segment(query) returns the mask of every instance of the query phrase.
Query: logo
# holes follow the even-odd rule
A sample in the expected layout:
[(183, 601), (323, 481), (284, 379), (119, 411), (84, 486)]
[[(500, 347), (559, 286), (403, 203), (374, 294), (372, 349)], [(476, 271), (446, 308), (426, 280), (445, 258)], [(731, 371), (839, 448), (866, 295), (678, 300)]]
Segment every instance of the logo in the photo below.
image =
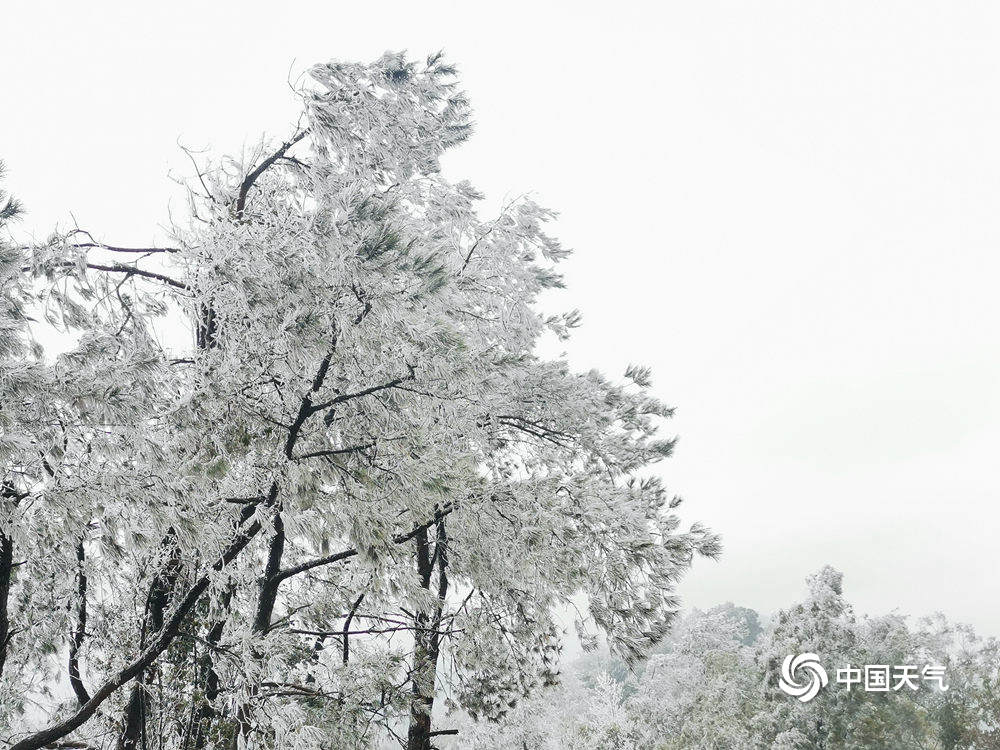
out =
[[(918, 691), (925, 684), (940, 692), (947, 692), (950, 686), (946, 682), (946, 666), (926, 664), (921, 668), (917, 665), (866, 664), (862, 667), (850, 665), (836, 670), (836, 683), (850, 691), (856, 686), (863, 687), (864, 692), (879, 692)], [(781, 667), (778, 685), (782, 691), (804, 703), (811, 701), (829, 682), (828, 674), (814, 652), (786, 656)]]
[[(804, 653), (797, 655), (787, 655), (782, 665), (779, 686), (782, 691), (804, 703), (812, 700), (828, 683), (828, 676), (815, 653)], [(801, 683), (796, 679), (801, 671), (805, 680)]]

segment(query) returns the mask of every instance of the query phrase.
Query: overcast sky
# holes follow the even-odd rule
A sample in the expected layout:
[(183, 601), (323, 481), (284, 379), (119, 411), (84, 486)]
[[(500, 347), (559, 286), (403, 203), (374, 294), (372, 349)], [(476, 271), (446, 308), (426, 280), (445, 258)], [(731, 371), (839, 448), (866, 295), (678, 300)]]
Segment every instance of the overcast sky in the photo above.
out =
[(29, 209), (21, 228), (42, 236), (71, 217), (107, 242), (140, 244), (164, 237), (170, 207), (182, 215), (183, 201), (167, 173), (189, 174), (179, 143), (231, 153), (264, 133), (289, 135), (298, 110), (287, 81), (309, 64), (334, 58), (370, 61), (389, 48), (423, 56), (442, 47), (459, 66), (476, 111), (477, 135), (445, 161), (448, 176), (469, 178), (495, 201), (530, 190), (561, 214), (556, 233), (577, 251), (566, 267), (570, 287), (555, 302), (583, 310), (585, 324), (568, 348), (575, 366), (620, 373), (629, 361), (651, 365), (659, 395), (677, 408), (678, 450), (662, 473), (685, 499), (685, 519), (704, 521), (724, 535), (726, 550), (721, 562), (700, 561), (681, 587), (687, 604), (706, 607), (729, 599), (767, 612), (802, 597), (804, 577), (828, 562), (843, 571), (848, 595), (863, 612), (944, 613), (1000, 636), (996, 540), (1000, 517), (1000, 393), (997, 324), (1000, 319), (1000, 5), (982, 2), (775, 2), (543, 3), (463, 3), (10, 3), (0, 13), (0, 156), (9, 166), (8, 184)]

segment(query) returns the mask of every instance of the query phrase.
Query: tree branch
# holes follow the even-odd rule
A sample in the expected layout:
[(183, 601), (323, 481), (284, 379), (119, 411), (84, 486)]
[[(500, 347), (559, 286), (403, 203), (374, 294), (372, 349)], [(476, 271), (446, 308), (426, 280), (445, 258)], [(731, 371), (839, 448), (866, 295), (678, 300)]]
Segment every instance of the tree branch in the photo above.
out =
[(349, 660), (349, 636), (351, 635), (350, 626), (355, 615), (365, 596), (363, 591), (357, 598), (352, 607), (345, 620), (342, 632), (343, 644), (342, 659), (345, 666)]
[[(353, 548), (323, 557), (314, 559), (280, 571), (276, 575), (281, 581), (315, 568), (349, 559), (359, 554), (359, 549)], [(402, 544), (411, 540), (431, 526), (455, 510), (457, 506), (453, 505), (436, 513), (434, 517), (429, 521), (416, 527), (408, 533), (395, 536), (392, 540), (394, 544)]]
[[(181, 290), (188, 290), (186, 285), (166, 275), (127, 265), (117, 263), (110, 265), (86, 262), (84, 267), (94, 270), (115, 273), (124, 273), (130, 276), (134, 275), (159, 281)], [(77, 263), (70, 261), (66, 261), (55, 264), (57, 268), (73, 269), (78, 267)], [(31, 267), (24, 267), (21, 272), (28, 273), (32, 271)]]
[(294, 456), (291, 460), (298, 461), (316, 457), (324, 457), (348, 454), (358, 452), (362, 452), (375, 446), (375, 442), (340, 449), (316, 451), (298, 456)]
[(132, 248), (113, 246), (101, 243), (91, 242), (87, 243), (73, 243), (71, 247), (80, 249), (93, 248), (106, 250), (112, 252), (128, 254), (143, 254), (170, 253), (177, 253), (181, 252), (180, 248)]
[(234, 211), (237, 218), (242, 217), (249, 192), (261, 175), (277, 161), (284, 156), (289, 149), (304, 138), (310, 130), (306, 128), (295, 135), (287, 141), (275, 152), (268, 157), (247, 175), (241, 183), (235, 203)]
[(407, 376), (401, 377), (380, 385), (371, 387), (351, 394), (343, 394), (325, 402), (311, 406), (314, 413), (331, 407), (335, 405), (359, 398), (381, 391), (396, 387), (404, 383), (415, 379), (415, 365), (408, 365), (409, 373)]

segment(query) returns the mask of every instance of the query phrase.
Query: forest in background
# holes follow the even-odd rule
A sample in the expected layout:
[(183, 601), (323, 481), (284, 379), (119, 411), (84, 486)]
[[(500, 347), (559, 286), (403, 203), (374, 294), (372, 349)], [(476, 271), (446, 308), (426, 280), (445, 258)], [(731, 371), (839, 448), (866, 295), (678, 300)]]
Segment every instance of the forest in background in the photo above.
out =
[[(706, 611), (689, 611), (651, 656), (633, 669), (600, 647), (567, 666), (557, 686), (547, 688), (514, 709), (497, 727), (465, 720), (459, 740), (444, 747), (483, 750), (685, 750), (693, 747), (705, 750), (816, 750), (994, 750), (1000, 747), (1000, 645), (995, 638), (978, 636), (970, 627), (949, 622), (944, 615), (912, 619), (898, 613), (861, 617), (850, 605), (840, 572), (828, 567), (808, 578), (808, 596), (763, 620), (756, 611), (729, 603)], [(867, 693), (860, 684), (849, 690), (834, 681), (836, 667), (872, 665), (943, 665), (946, 691), (935, 683)], [(814, 651), (826, 666), (831, 683), (805, 704), (781, 692), (776, 685), (784, 657)]]

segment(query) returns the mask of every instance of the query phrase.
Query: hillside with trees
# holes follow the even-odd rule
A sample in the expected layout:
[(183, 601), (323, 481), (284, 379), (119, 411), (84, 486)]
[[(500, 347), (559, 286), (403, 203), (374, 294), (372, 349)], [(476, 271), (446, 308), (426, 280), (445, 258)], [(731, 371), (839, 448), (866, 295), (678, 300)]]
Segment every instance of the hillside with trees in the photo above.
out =
[[(650, 657), (631, 670), (607, 651), (597, 650), (568, 667), (559, 685), (529, 699), (498, 727), (468, 721), (463, 741), (450, 747), (495, 750), (526, 747), (535, 750), (626, 750), (702, 748), (708, 750), (812, 750), (817, 748), (845, 750), (991, 750), (1000, 747), (1000, 642), (977, 636), (971, 628), (951, 623), (942, 615), (914, 620), (901, 615), (861, 616), (854, 611), (844, 592), (842, 574), (828, 566), (809, 578), (807, 598), (775, 613), (762, 628), (757, 612), (728, 604), (703, 612), (689, 612)], [(864, 664), (907, 665), (936, 664), (946, 668), (945, 691), (933, 684), (874, 692), (834, 684), (833, 667)], [(830, 684), (807, 704), (781, 693), (776, 682), (785, 655), (813, 651), (819, 654), (830, 672)]]

